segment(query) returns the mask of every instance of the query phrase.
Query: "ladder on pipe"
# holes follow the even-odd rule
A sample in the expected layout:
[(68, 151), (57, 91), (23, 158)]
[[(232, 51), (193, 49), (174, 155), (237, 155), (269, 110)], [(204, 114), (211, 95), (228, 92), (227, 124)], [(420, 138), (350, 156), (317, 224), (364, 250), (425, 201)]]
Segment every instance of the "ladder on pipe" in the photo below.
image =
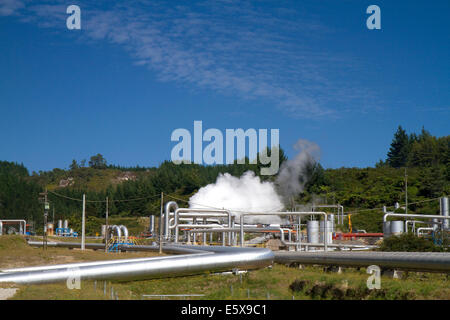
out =
[(123, 245), (136, 245), (138, 241), (137, 240), (137, 239), (133, 237), (129, 237), (128, 239), (125, 239), (125, 237), (121, 237), (113, 236), (108, 242), (107, 247), (107, 251), (110, 252), (120, 252), (120, 246)]

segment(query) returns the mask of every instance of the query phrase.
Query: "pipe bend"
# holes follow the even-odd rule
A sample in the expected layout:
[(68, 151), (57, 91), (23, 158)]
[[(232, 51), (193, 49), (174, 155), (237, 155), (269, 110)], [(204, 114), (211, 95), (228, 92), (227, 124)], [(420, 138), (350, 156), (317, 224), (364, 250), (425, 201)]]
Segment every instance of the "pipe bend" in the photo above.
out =
[(129, 233), (127, 227), (123, 225), (119, 225), (119, 227), (121, 230), (123, 234), (123, 237), (126, 239), (124, 240), (128, 240)]
[(111, 232), (115, 230), (117, 235), (118, 238), (119, 236), (119, 239), (122, 235), (121, 229), (120, 227), (116, 225), (113, 225), (109, 227)]

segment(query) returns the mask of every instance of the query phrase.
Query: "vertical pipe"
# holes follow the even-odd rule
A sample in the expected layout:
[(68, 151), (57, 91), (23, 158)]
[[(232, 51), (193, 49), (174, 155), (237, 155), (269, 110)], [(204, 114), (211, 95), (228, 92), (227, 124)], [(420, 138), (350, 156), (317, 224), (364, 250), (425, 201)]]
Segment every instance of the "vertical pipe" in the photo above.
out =
[(108, 248), (108, 243), (109, 239), (108, 238), (109, 234), (108, 219), (109, 212), (108, 211), (108, 197), (106, 197), (106, 208), (105, 225), (105, 252), (107, 252)]
[(241, 213), (240, 218), (240, 246), (243, 247), (244, 245), (244, 215), (245, 214)]
[(328, 251), (328, 246), (327, 248), (328, 240), (328, 236), (327, 232), (328, 230), (327, 226), (328, 220), (327, 222), (328, 218), (326, 212), (324, 215), (324, 229), (325, 233), (324, 240), (324, 250), (325, 252)]
[(161, 204), (160, 208), (159, 231), (159, 253), (162, 254), (162, 231), (163, 223), (162, 225), (163, 219), (163, 192), (161, 192)]
[[(228, 228), (231, 228), (232, 227), (231, 222), (232, 220), (230, 212), (228, 215)], [(232, 241), (231, 236), (232, 232), (228, 232), (228, 245), (231, 246), (232, 244), (231, 239)]]
[[(449, 216), (449, 198), (447, 197), (444, 197), (440, 198), (440, 207), (441, 215), (444, 216)], [(448, 230), (450, 227), (450, 222), (447, 218), (447, 220), (444, 220), (442, 226), (443, 230)]]
[[(203, 234), (203, 245), (206, 245), (206, 241), (207, 235), (205, 231)], [(203, 223), (205, 226), (206, 222), (206, 218), (203, 218)]]
[[(193, 241), (195, 245), (197, 240), (197, 238), (196, 240), (197, 236), (197, 234), (194, 230), (193, 235)], [(197, 220), (194, 216), (193, 221), (194, 226), (197, 222)]]

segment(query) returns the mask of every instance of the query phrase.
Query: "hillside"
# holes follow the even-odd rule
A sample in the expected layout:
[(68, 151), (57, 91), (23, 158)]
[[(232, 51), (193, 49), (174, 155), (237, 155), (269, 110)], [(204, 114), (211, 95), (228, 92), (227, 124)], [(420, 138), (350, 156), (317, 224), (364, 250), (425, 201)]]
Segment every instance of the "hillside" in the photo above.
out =
[[(167, 161), (154, 168), (133, 167), (129, 168), (107, 165), (102, 155), (92, 156), (88, 166), (80, 165), (74, 160), (69, 168), (29, 174), (24, 165), (7, 162), (0, 162), (0, 218), (22, 218), (35, 222), (38, 232), (42, 225), (43, 204), (38, 202), (39, 194), (47, 188), (51, 209), (50, 216), (55, 212), (55, 219), (64, 219), (69, 218), (76, 224), (80, 217), (82, 196), (85, 192), (88, 201), (86, 209), (89, 219), (103, 219), (106, 211), (105, 198), (109, 198), (109, 212), (111, 217), (147, 217), (151, 214), (160, 215), (160, 194), (164, 191), (166, 202), (171, 196), (187, 200), (201, 187), (214, 182), (219, 174), (227, 172), (234, 176), (241, 176), (245, 171), (252, 170), (257, 176), (260, 171), (258, 165), (240, 164), (205, 166), (193, 164), (176, 165)], [(428, 201), (450, 193), (450, 136), (438, 138), (431, 136), (424, 129), (419, 136), (413, 134), (402, 140), (407, 144), (399, 148), (399, 133), (403, 137), (401, 126), (395, 135), (386, 160), (378, 162), (374, 168), (352, 168), (324, 169), (318, 162), (304, 168), (302, 179), (307, 181), (303, 191), (293, 199), (296, 203), (308, 205), (315, 203), (343, 205), (346, 213), (353, 213), (352, 219), (354, 227), (375, 232), (381, 232), (381, 210), (360, 210), (393, 206), (396, 201), (403, 206), (405, 202), (405, 172), (408, 180), (408, 212), (434, 214), (439, 211), (438, 201)], [(393, 166), (394, 160), (412, 165), (407, 168)], [(279, 158), (281, 163), (287, 159), (282, 151)], [(261, 176), (263, 180), (272, 179), (276, 177)], [(417, 161), (421, 166), (413, 166)], [(182, 207), (186, 203), (179, 202)]]

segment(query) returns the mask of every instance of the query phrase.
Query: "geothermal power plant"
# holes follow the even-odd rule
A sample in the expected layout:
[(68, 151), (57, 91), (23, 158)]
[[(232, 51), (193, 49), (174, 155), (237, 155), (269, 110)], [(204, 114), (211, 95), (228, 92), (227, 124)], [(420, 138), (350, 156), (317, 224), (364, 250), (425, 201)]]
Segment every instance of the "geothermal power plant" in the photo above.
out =
[[(193, 275), (202, 273), (235, 272), (265, 268), (275, 263), (290, 265), (319, 265), (335, 267), (367, 267), (374, 265), (386, 270), (405, 270), (446, 273), (450, 272), (450, 253), (440, 252), (382, 252), (376, 250), (381, 240), (404, 233), (412, 233), (424, 237), (435, 237), (449, 231), (449, 197), (443, 197), (439, 199), (440, 211), (433, 215), (399, 213), (389, 212), (385, 208), (382, 217), (383, 233), (370, 233), (360, 230), (349, 233), (339, 232), (337, 228), (347, 218), (343, 206), (313, 205), (309, 211), (278, 211), (250, 212), (213, 208), (183, 208), (175, 201), (166, 202), (161, 217), (150, 216), (148, 233), (153, 241), (150, 245), (141, 245), (131, 241), (127, 227), (123, 225), (104, 226), (103, 231), (108, 251), (120, 252), (127, 251), (145, 251), (162, 252), (167, 255), (155, 257), (99, 261), (0, 270), (0, 281), (22, 284), (33, 284), (63, 282), (72, 277), (77, 277), (82, 280), (135, 280)], [(105, 243), (86, 243), (83, 236), (81, 244), (76, 242), (28, 241), (29, 245), (37, 247), (41, 246), (105, 250)], [(26, 234), (27, 223), (23, 220), (0, 220), (0, 233), (10, 224), (16, 224), (20, 234)], [(69, 228), (69, 221), (60, 221), (55, 231), (56, 235), (67, 238), (73, 236), (75, 232)], [(334, 209), (334, 213), (325, 212), (326, 207)]]

